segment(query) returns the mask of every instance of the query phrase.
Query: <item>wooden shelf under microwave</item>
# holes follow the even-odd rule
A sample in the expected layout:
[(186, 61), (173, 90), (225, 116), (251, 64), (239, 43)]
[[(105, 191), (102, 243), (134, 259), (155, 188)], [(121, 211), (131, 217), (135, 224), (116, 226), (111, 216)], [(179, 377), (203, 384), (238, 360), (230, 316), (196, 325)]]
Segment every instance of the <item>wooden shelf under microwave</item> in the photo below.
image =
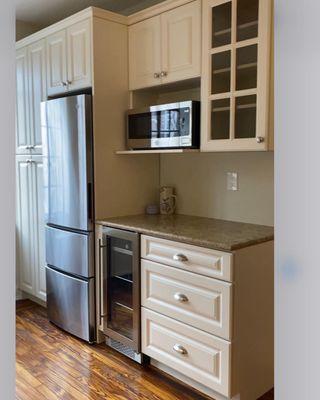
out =
[(152, 150), (130, 150), (116, 151), (116, 154), (120, 155), (124, 155), (147, 154), (166, 154), (189, 153), (198, 152), (201, 150), (197, 149), (156, 149)]

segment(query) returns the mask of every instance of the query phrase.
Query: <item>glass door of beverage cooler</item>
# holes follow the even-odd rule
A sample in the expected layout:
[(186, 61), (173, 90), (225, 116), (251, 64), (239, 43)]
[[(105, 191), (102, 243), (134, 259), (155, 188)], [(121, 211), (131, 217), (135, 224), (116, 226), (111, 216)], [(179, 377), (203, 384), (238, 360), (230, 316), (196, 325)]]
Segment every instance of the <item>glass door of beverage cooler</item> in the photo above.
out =
[(139, 278), (140, 274), (139, 261), (139, 237), (137, 233), (117, 229), (105, 228), (103, 240), (105, 248), (104, 275), (104, 310), (108, 310), (104, 318), (104, 333), (109, 337), (131, 348), (137, 352), (140, 352), (140, 282)]

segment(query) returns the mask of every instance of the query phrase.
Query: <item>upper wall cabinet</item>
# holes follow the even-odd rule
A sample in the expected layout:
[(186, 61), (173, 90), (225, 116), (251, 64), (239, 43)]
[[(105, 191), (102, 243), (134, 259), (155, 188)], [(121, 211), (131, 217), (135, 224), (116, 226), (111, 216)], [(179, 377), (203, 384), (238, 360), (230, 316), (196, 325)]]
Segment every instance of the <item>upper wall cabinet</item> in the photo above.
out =
[(29, 99), (28, 76), (27, 48), (21, 48), (16, 53), (16, 150), (17, 154), (31, 153), (29, 148), (31, 140), (30, 138), (29, 111)]
[(129, 88), (132, 90), (198, 77), (201, 75), (201, 1), (197, 0), (161, 14), (134, 24), (129, 27)]
[(46, 100), (46, 75), (45, 40), (41, 40), (29, 46), (28, 47), (28, 55), (29, 97), (30, 101), (29, 105), (30, 121), (31, 150), (33, 154), (42, 154), (41, 122), (40, 121), (40, 103)]
[(51, 96), (92, 86), (91, 71), (91, 21), (88, 19), (79, 22), (67, 28), (48, 36), (46, 40), (47, 46), (47, 86), (48, 96)]
[(42, 154), (40, 120), (40, 103), (46, 99), (46, 73), (45, 50), (45, 40), (40, 40), (30, 45), (16, 51), (16, 143), (16, 154)]
[(136, 24), (129, 27), (129, 63), (130, 67), (129, 74), (129, 85), (131, 90), (143, 87), (152, 86), (159, 83), (161, 67), (161, 16), (156, 16)]
[(204, 0), (203, 5), (203, 68), (202, 91), (202, 128), (201, 151), (233, 151), (270, 150), (272, 128), (269, 124), (270, 83), (271, 31), (272, 0)]

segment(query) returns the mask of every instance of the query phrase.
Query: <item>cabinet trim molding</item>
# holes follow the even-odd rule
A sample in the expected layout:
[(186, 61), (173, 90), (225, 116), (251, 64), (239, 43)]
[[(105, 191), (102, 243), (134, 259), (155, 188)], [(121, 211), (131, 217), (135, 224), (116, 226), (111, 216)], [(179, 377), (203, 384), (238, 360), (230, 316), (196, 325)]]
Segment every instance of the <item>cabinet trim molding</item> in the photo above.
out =
[(74, 24), (88, 18), (98, 18), (122, 24), (123, 25), (127, 25), (128, 17), (106, 10), (101, 9), (96, 7), (89, 7), (52, 25), (41, 30), (17, 42), (16, 43), (16, 49), (19, 49), (41, 39), (43, 39), (52, 34), (56, 33), (57, 31), (65, 29)]
[(135, 13), (127, 17), (127, 22), (129, 26), (144, 20), (171, 10), (178, 7), (182, 6), (191, 2), (195, 0), (168, 0), (158, 4), (157, 4), (151, 7), (149, 7), (141, 11)]

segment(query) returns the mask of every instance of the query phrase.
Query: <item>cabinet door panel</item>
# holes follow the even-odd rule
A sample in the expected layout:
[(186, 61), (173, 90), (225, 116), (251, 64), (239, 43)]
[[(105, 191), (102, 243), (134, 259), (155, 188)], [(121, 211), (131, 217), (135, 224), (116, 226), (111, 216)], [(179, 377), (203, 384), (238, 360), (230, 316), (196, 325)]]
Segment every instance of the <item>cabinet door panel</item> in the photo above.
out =
[[(129, 86), (130, 90), (161, 84), (160, 71), (161, 73), (161, 23), (161, 16), (156, 16), (133, 25), (129, 27)], [(160, 74), (157, 78), (155, 74)]]
[(33, 246), (34, 248), (33, 238), (32, 189), (31, 164), (28, 156), (17, 156), (16, 171), (17, 197), (16, 206), (17, 214), (16, 229), (17, 251), (17, 269), (20, 276), (20, 289), (30, 294), (34, 294), (34, 272), (33, 265), (34, 261), (33, 256)]
[(161, 17), (162, 45), (162, 70), (164, 73), (162, 79), (163, 83), (171, 82), (190, 78), (199, 77), (201, 72), (201, 2), (198, 0), (164, 13)]
[(270, 100), (270, 93), (273, 83), (270, 79), (271, 54), (272, 0), (203, 0), (203, 61), (201, 90), (202, 98), (201, 151), (263, 151), (272, 149), (273, 135), (273, 124), (269, 124), (269, 119), (272, 115), (272, 110), (269, 106)]
[(46, 100), (46, 70), (45, 47), (45, 40), (42, 40), (28, 47), (29, 76), (30, 110), (30, 123), (31, 145), (35, 147), (31, 150), (35, 154), (42, 154), (41, 124), (40, 119), (40, 102)]
[(67, 31), (63, 30), (58, 32), (47, 37), (46, 41), (47, 43), (47, 87), (48, 95), (53, 95), (66, 92), (67, 88), (66, 81), (67, 83), (67, 71), (66, 48), (66, 32)]
[(85, 20), (72, 26), (67, 29), (68, 62), (68, 74), (69, 90), (74, 90), (91, 86), (91, 24), (90, 20)]
[(45, 260), (45, 233), (44, 210), (43, 185), (43, 164), (41, 156), (33, 157), (32, 168), (33, 192), (34, 225), (35, 229), (35, 247), (34, 245), (35, 257), (34, 265), (35, 273), (35, 295), (42, 300), (46, 302), (46, 283)]
[(16, 56), (16, 154), (27, 154), (30, 152), (27, 148), (30, 144), (30, 136), (29, 113), (28, 79), (27, 62), (27, 48), (22, 48), (17, 51)]

